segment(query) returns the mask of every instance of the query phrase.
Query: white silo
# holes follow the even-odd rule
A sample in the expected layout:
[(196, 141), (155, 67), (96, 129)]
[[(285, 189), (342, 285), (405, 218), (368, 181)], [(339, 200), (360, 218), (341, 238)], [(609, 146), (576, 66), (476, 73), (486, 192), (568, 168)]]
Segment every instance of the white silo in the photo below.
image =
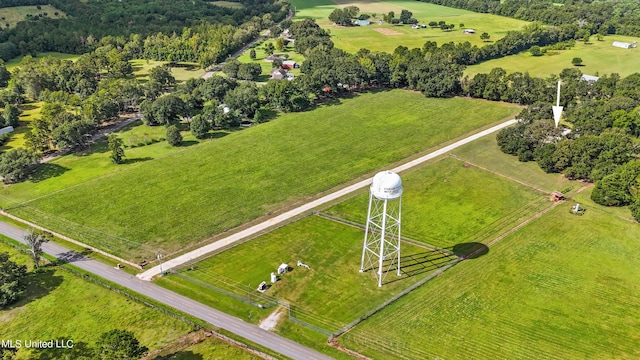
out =
[(390, 171), (385, 171), (375, 174), (370, 190), (370, 195), (361, 264), (360, 273), (371, 269), (375, 270), (379, 288), (384, 278), (389, 270), (397, 270), (397, 275), (400, 276), (400, 245), (401, 223), (401, 211), (402, 181), (399, 175)]

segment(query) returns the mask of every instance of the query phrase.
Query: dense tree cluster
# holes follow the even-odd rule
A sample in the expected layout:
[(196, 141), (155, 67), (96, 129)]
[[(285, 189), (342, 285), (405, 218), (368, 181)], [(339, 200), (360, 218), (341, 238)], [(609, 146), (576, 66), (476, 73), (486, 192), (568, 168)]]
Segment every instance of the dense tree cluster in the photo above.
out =
[[(610, 206), (631, 205), (632, 214), (640, 221), (640, 201), (637, 197), (640, 163), (636, 158), (640, 150), (637, 145), (640, 128), (640, 74), (636, 73), (622, 79), (616, 74), (601, 77), (597, 82), (580, 81), (580, 72), (576, 70), (565, 70), (561, 75), (563, 82), (563, 103), (565, 107), (564, 119), (572, 124), (571, 132), (554, 126), (549, 101), (553, 97), (550, 84), (558, 80), (552, 77), (546, 80), (534, 81), (530, 91), (535, 94), (550, 93), (521, 112), (517, 125), (500, 131), (497, 136), (498, 144), (503, 152), (517, 156), (522, 161), (536, 161), (545, 172), (562, 172), (567, 178), (595, 182), (592, 199), (599, 204)], [(511, 85), (509, 79), (501, 69), (494, 69), (486, 78), (485, 93), (491, 92), (509, 94)], [(495, 79), (497, 86), (488, 85)]]
[[(46, 2), (65, 12), (69, 16), (61, 19), (41, 18), (30, 18), (20, 23), (14, 28), (0, 32), (0, 59), (9, 59), (18, 55), (46, 51), (56, 51), (70, 53), (83, 53), (95, 49), (99, 44), (98, 39), (109, 37), (117, 39), (120, 43), (131, 42), (130, 46), (142, 50), (146, 57), (158, 60), (199, 61), (208, 65), (222, 58), (258, 33), (260, 29), (267, 28), (284, 18), (288, 11), (288, 4), (263, 0), (245, 0), (241, 1), (247, 8), (235, 9), (215, 6), (203, 0), (185, 1), (162, 0), (150, 2), (142, 0), (108, 1), (53, 0)], [(6, 2), (8, 7), (34, 3), (30, 0), (11, 0)], [(145, 44), (148, 36), (150, 41)]]
[(555, 0), (511, 0), (507, 1), (489, 0), (422, 0), (420, 1), (446, 6), (460, 8), (483, 13), (489, 13), (516, 18), (529, 21), (539, 21), (553, 25), (564, 25), (569, 24), (578, 26), (589, 34), (618, 34), (634, 36), (640, 36), (640, 4), (635, 0), (600, 1), (584, 0), (577, 0), (563, 1), (563, 6), (554, 5)]

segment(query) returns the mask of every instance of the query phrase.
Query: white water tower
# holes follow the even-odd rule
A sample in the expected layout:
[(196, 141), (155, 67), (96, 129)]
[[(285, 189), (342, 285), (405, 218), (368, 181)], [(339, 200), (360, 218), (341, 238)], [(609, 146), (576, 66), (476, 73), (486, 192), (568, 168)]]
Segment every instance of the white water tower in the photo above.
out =
[(397, 275), (400, 276), (400, 245), (401, 223), (401, 211), (402, 181), (399, 175), (390, 171), (385, 171), (375, 174), (370, 190), (370, 195), (361, 264), (360, 273), (371, 269), (376, 270), (376, 277), (378, 281), (378, 287), (382, 287), (382, 282), (388, 271), (397, 269)]

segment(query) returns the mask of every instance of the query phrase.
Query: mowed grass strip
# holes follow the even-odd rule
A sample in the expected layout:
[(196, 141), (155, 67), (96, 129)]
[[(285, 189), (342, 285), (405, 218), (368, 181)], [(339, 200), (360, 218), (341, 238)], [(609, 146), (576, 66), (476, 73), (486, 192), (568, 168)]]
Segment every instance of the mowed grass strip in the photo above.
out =
[[(309, 112), (283, 115), (275, 121), (225, 136), (152, 161), (139, 163), (127, 170), (61, 190), (27, 204), (41, 213), (34, 214), (23, 207), (13, 207), (8, 211), (75, 238), (77, 233), (75, 224), (114, 236), (123, 237), (134, 243), (146, 245), (147, 250), (134, 249), (118, 254), (129, 258), (154, 256), (147, 249), (160, 247), (167, 253), (293, 203), (366, 173), (469, 132), (482, 126), (513, 115), (518, 109), (511, 105), (459, 98), (447, 99), (428, 99), (417, 93), (399, 90), (364, 94), (348, 100), (341, 100), (341, 105), (324, 106)], [(32, 181), (3, 189), (2, 194), (4, 203), (16, 193), (27, 200)], [(55, 177), (41, 180), (38, 185), (58, 181)], [(57, 219), (64, 219), (63, 225), (55, 225)], [(94, 242), (90, 236), (82, 241)], [(73, 179), (67, 179), (67, 184), (72, 185)]]
[[(0, 311), (0, 334), (4, 340), (14, 339), (47, 341), (53, 339), (73, 340), (76, 346), (81, 347), (81, 342), (93, 346), (103, 332), (113, 329), (124, 329), (132, 331), (142, 344), (153, 350), (169, 343), (189, 332), (190, 326), (167, 315), (91, 282), (85, 280), (63, 269), (47, 268), (41, 273), (28, 275), (29, 281), (25, 296), (17, 303), (6, 310)], [(12, 260), (22, 264), (30, 264), (27, 255), (0, 241), (0, 252), (9, 252)], [(35, 358), (33, 351), (23, 348), (18, 351), (18, 358)], [(53, 353), (54, 358), (64, 356), (65, 348)]]
[[(291, 304), (291, 314), (326, 330), (335, 331), (379, 305), (395, 294), (457, 258), (403, 242), (401, 246), (402, 274), (399, 278), (394, 270), (383, 279), (383, 288), (379, 288), (372, 270), (359, 273), (364, 233), (361, 229), (316, 216), (310, 216), (196, 264), (196, 271), (183, 270), (184, 275), (245, 296), (252, 292), (258, 295), (255, 289), (262, 280), (270, 284), (270, 273), (275, 272), (280, 264), (287, 263), (293, 270), (281, 276), (280, 280), (264, 293)], [(310, 266), (310, 270), (297, 266), (298, 259)], [(167, 277), (160, 283), (172, 289), (173, 285), (167, 281), (172, 277)], [(184, 280), (173, 279), (174, 283), (186, 284)]]
[[(640, 290), (640, 255), (637, 250), (640, 237), (636, 224), (618, 218), (596, 208), (589, 209), (584, 216), (576, 216), (569, 213), (572, 203), (565, 203), (490, 248), (488, 255), (464, 262), (377, 314), (348, 333), (342, 341), (349, 347), (373, 358), (388, 358), (398, 351), (408, 358), (419, 354), (420, 358), (529, 359), (535, 358), (556, 359), (612, 358), (631, 359), (639, 357), (640, 300), (637, 295)], [(371, 340), (373, 333), (391, 347), (383, 350)]]
[[(295, 19), (313, 18), (324, 28), (329, 30), (336, 47), (355, 54), (361, 47), (374, 51), (393, 52), (396, 47), (401, 45), (409, 48), (422, 47), (426, 41), (436, 41), (439, 45), (452, 41), (457, 43), (468, 41), (472, 44), (479, 46), (487, 44), (480, 39), (480, 35), (484, 32), (490, 33), (492, 42), (501, 38), (509, 31), (522, 29), (529, 22), (488, 14), (484, 14), (432, 4), (414, 1), (340, 1), (321, 0), (312, 2), (304, 1), (293, 1), (292, 4), (297, 6), (298, 11)], [(439, 28), (412, 29), (410, 25), (393, 25), (385, 23), (378, 25), (378, 20), (392, 10), (398, 18), (402, 9), (410, 10), (414, 17), (421, 23), (427, 24), (432, 21), (445, 21), (449, 24), (454, 24), (455, 28), (451, 31), (443, 31)], [(371, 26), (355, 26), (349, 27), (337, 26), (328, 20), (328, 16), (335, 9), (352, 5), (357, 6), (361, 13), (376, 14), (376, 18), (370, 18)], [(384, 35), (376, 29), (388, 29), (401, 34), (395, 35)], [(463, 34), (465, 28), (472, 28), (476, 30), (476, 34)], [(464, 28), (460, 28), (460, 24), (465, 24)]]
[[(586, 44), (578, 40), (574, 48), (560, 51), (550, 50), (547, 55), (535, 57), (528, 52), (524, 52), (514, 55), (488, 61), (467, 67), (465, 75), (473, 76), (478, 73), (489, 73), (493, 68), (500, 67), (504, 69), (509, 73), (518, 72), (528, 72), (531, 76), (546, 77), (552, 74), (559, 74), (564, 68), (575, 68), (586, 74), (593, 75), (601, 75), (617, 73), (624, 77), (639, 71), (640, 55), (640, 49), (636, 48), (630, 49), (617, 48), (612, 46), (613, 41), (634, 42), (640, 38), (613, 35), (604, 37), (602, 41), (598, 41), (595, 36), (592, 36), (590, 42)], [(577, 57), (583, 60), (582, 66), (577, 67), (572, 65), (572, 59)]]
[[(473, 166), (466, 166), (464, 162), (449, 157), (438, 162), (406, 175), (401, 174), (403, 180), (402, 219), (402, 232), (404, 236), (439, 247), (453, 250), (457, 253), (464, 252), (466, 248), (477, 248), (478, 245), (460, 245), (472, 243), (487, 243), (549, 205), (546, 195), (527, 188), (518, 183)], [(368, 203), (369, 193), (364, 193), (325, 211), (329, 214), (362, 224), (366, 223), (366, 207)]]

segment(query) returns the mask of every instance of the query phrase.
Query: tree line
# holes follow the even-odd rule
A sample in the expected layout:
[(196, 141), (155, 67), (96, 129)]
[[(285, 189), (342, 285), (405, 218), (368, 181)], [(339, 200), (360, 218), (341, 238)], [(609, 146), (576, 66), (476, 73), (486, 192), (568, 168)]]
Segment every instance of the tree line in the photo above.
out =
[[(522, 111), (518, 117), (519, 121), (516, 126), (501, 130), (497, 135), (498, 145), (503, 152), (517, 156), (520, 161), (536, 161), (543, 170), (550, 173), (561, 173), (570, 179), (596, 182), (591, 197), (596, 203), (607, 206), (621, 206), (630, 205), (634, 217), (640, 221), (640, 200), (637, 196), (640, 172), (640, 162), (636, 159), (640, 150), (636, 144), (640, 135), (640, 73), (636, 73), (624, 78), (614, 74), (602, 77), (596, 82), (581, 81), (578, 70), (564, 70), (560, 77), (562, 81), (562, 104), (566, 104), (563, 118), (573, 126), (570, 131), (562, 127), (556, 128), (552, 120), (550, 101), (534, 103)], [(547, 85), (558, 80), (552, 77), (547, 80)]]
[[(150, 2), (142, 0), (114, 1), (81, 1), (53, 0), (45, 2), (66, 12), (69, 16), (61, 19), (41, 18), (30, 18), (19, 23), (13, 28), (0, 31), (0, 58), (7, 60), (20, 55), (51, 51), (80, 54), (89, 52), (104, 44), (100, 40), (108, 36), (115, 47), (128, 52), (127, 56), (137, 56), (157, 60), (199, 62), (205, 66), (215, 63), (257, 35), (261, 29), (267, 28), (285, 17), (288, 12), (288, 4), (269, 0), (242, 0), (246, 7), (241, 9), (234, 9), (216, 6), (202, 0), (186, 1), (163, 0)], [(6, 3), (11, 6), (32, 5), (33, 1), (12, 0)]]

